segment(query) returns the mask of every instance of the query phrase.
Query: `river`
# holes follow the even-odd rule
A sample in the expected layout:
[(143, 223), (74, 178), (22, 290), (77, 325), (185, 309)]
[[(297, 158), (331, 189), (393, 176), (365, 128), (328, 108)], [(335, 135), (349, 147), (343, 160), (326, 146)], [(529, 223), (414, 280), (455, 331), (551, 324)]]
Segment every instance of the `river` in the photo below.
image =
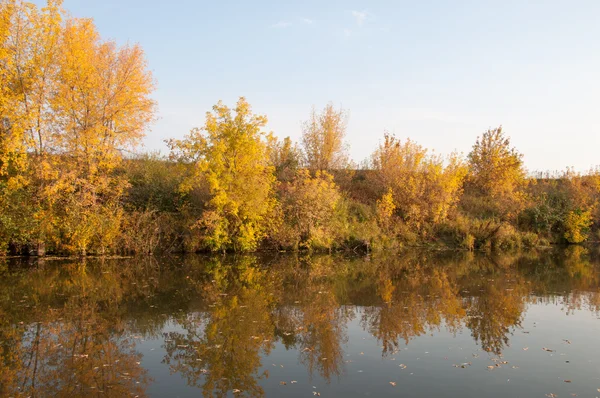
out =
[(597, 248), (572, 247), (504, 255), (417, 251), (356, 257), (341, 255), (316, 256), (296, 255), (143, 257), (118, 259), (0, 259), (0, 397), (164, 397), (236, 397), (510, 397), (600, 397), (600, 256)]

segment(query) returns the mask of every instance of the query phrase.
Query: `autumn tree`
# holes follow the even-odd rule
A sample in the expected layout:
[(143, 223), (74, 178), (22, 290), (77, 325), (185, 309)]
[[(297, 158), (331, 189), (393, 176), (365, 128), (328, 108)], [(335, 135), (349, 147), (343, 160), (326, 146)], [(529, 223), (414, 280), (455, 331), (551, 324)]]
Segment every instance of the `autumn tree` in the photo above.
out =
[(282, 246), (313, 248), (317, 247), (326, 248), (331, 248), (336, 234), (335, 222), (336, 210), (342, 196), (331, 175), (324, 171), (317, 171), (313, 176), (306, 168), (298, 171), (294, 180), (290, 183), (282, 187), (281, 198), (281, 207), (284, 217), (283, 223), (277, 233), (277, 239)]
[(570, 243), (583, 243), (588, 237), (589, 229), (592, 224), (591, 213), (589, 210), (585, 211), (579, 209), (575, 210), (569, 211), (564, 220), (564, 238)]
[(342, 169), (346, 167), (348, 163), (347, 147), (344, 141), (347, 126), (348, 112), (342, 109), (336, 110), (331, 102), (319, 113), (314, 107), (308, 120), (302, 124), (302, 142), (306, 167), (312, 170), (323, 170)]
[(278, 181), (288, 181), (292, 179), (302, 162), (302, 154), (297, 144), (293, 143), (290, 137), (285, 137), (282, 142), (275, 137), (273, 137), (269, 143), (270, 163), (275, 167), (275, 171)]
[(59, 47), (64, 12), (61, 8), (61, 1), (50, 1), (42, 10), (30, 3), (18, 1), (2, 1), (0, 5), (0, 76), (2, 83), (0, 95), (1, 132), (0, 143), (0, 155), (1, 201), (4, 215), (1, 219), (2, 229), (7, 235), (3, 240), (18, 243), (42, 240), (36, 220), (35, 209), (43, 208), (40, 188), (51, 172), (47, 164), (47, 149), (52, 137), (56, 132), (56, 114), (49, 104), (56, 91)]
[(571, 168), (567, 168), (567, 170), (558, 175), (558, 178), (549, 178), (539, 179), (529, 187), (528, 192), (532, 199), (531, 204), (526, 210), (522, 219), (523, 223), (536, 232), (545, 234), (548, 238), (559, 241), (563, 239), (571, 243), (579, 243), (586, 240), (594, 228), (600, 224), (600, 170), (592, 169), (584, 174), (577, 172)]
[(31, 3), (13, 0), (1, 2), (2, 32), (0, 73), (3, 79), (2, 108), (2, 135), (0, 147), (1, 171), (4, 180), (3, 197), (19, 192), (27, 199), (28, 219), (35, 220), (27, 240), (42, 252), (45, 242), (53, 242), (58, 249), (83, 253), (92, 248), (101, 252), (114, 241), (114, 235), (118, 232), (121, 207), (119, 199), (127, 182), (114, 172), (121, 162), (121, 151), (137, 144), (154, 116), (155, 102), (149, 97), (155, 87), (142, 50), (138, 45), (118, 47), (115, 42), (102, 40), (91, 20), (68, 18), (62, 9), (60, 0), (51, 0), (41, 9)]
[(422, 229), (426, 224), (434, 224), (444, 220), (455, 207), (462, 192), (462, 184), (467, 171), (466, 167), (458, 155), (454, 154), (446, 159), (438, 155), (430, 155), (426, 149), (410, 140), (402, 142), (393, 135), (385, 134), (384, 140), (372, 155), (372, 164), (383, 186), (393, 195), (393, 207), (398, 213), (405, 222), (418, 230)]
[(510, 140), (504, 133), (501, 126), (492, 130), (488, 130), (477, 140), (468, 156), (470, 169), (469, 184), (482, 199), (489, 201), (489, 212), (493, 215), (511, 218), (521, 209), (524, 200), (523, 193), (523, 188), (526, 182), (526, 173), (523, 163), (523, 155), (510, 145)]
[(192, 190), (202, 179), (206, 179), (211, 196), (202, 214), (192, 228), (199, 233), (201, 247), (213, 250), (223, 250), (232, 249), (238, 251), (254, 250), (266, 235), (276, 204), (274, 193), (275, 180), (273, 167), (269, 165), (269, 156), (267, 142), (267, 134), (263, 129), (267, 122), (267, 117), (259, 115), (254, 115), (249, 104), (242, 96), (234, 109), (230, 109), (221, 102), (213, 107), (213, 112), (207, 112), (204, 128), (195, 128), (182, 140), (169, 140), (172, 157), (193, 165), (193, 171), (180, 187), (184, 192)]
[[(117, 233), (121, 212), (119, 201), (127, 184), (127, 180), (113, 172), (121, 163), (123, 150), (131, 149), (139, 142), (147, 127), (154, 120), (155, 102), (149, 97), (154, 89), (154, 81), (147, 67), (143, 51), (138, 45), (119, 47), (114, 42), (101, 40), (91, 20), (68, 20), (64, 29), (59, 76), (58, 94), (52, 102), (52, 106), (61, 117), (58, 125), (62, 133), (56, 138), (56, 145), (61, 152), (69, 155), (55, 157), (56, 169), (61, 171), (46, 191), (49, 198), (65, 198), (57, 208), (52, 200), (53, 211), (57, 211), (63, 220), (67, 220), (68, 230), (61, 229), (60, 240), (78, 251), (85, 251), (85, 247), (94, 240), (100, 250), (109, 245)], [(77, 214), (77, 219), (70, 219), (72, 214)]]
[(390, 230), (393, 219), (394, 213), (396, 209), (396, 205), (394, 203), (394, 197), (392, 188), (388, 188), (387, 192), (376, 202), (376, 209), (377, 221), (381, 228), (382, 228), (386, 231)]

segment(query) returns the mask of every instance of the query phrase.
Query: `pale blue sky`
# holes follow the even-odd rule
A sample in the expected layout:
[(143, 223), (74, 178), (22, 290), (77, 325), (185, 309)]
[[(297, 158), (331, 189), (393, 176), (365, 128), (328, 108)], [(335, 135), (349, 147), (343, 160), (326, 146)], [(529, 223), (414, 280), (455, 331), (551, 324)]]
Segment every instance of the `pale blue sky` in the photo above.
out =
[(162, 140), (185, 135), (192, 127), (203, 125), (205, 112), (220, 99), (233, 106), (238, 96), (246, 96), (256, 112), (269, 116), (269, 128), (280, 137), (300, 138), (300, 121), (306, 118), (313, 104), (320, 108), (330, 101), (349, 110), (348, 140), (353, 159), (360, 162), (371, 154), (386, 130), (446, 154), (455, 149), (467, 153), (478, 135), (488, 128), (502, 124), (516, 146), (524, 155), (528, 169), (562, 169), (570, 165), (582, 171), (600, 162), (600, 0), (491, 1), (328, 1), (324, 0), (280, 1), (248, 0), (241, 1), (65, 0), (64, 7), (75, 16), (93, 17), (103, 37), (142, 44), (158, 85), (159, 120), (145, 138), (145, 148), (167, 150)]

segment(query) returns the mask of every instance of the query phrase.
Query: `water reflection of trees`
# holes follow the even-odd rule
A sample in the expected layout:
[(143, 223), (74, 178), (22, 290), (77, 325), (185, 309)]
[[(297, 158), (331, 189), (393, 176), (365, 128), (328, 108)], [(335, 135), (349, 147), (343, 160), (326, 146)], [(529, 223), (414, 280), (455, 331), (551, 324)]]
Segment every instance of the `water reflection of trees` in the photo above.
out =
[(347, 341), (346, 324), (354, 315), (352, 307), (342, 303), (339, 291), (339, 278), (329, 278), (329, 270), (336, 268), (336, 263), (332, 257), (320, 257), (307, 262), (302, 271), (293, 275), (294, 279), (287, 281), (297, 287), (293, 290), (294, 304), (291, 308), (296, 313), (293, 334), (297, 336), (295, 346), (299, 351), (299, 360), (307, 369), (310, 376), (317, 373), (324, 379), (328, 381), (343, 374), (344, 345)]
[[(600, 311), (598, 255), (592, 250), (575, 247), (550, 253), (494, 257), (463, 254), (408, 253), (398, 256), (375, 256), (360, 259), (337, 256), (302, 258), (287, 256), (272, 258), (245, 257), (153, 259), (44, 263), (31, 267), (0, 266), (0, 396), (72, 396), (95, 395), (112, 396), (143, 395), (151, 382), (135, 344), (140, 338), (162, 338), (166, 352), (163, 363), (207, 396), (222, 397), (237, 389), (247, 396), (262, 396), (261, 380), (268, 377), (268, 368), (261, 361), (278, 343), (295, 353), (310, 375), (318, 375), (327, 381), (343, 375), (348, 322), (358, 317), (361, 326), (381, 342), (383, 356), (394, 353), (415, 338), (441, 328), (454, 333), (466, 327), (481, 348), (499, 355), (509, 344), (511, 334), (519, 328), (529, 303), (557, 302), (570, 312), (581, 309)], [(163, 333), (167, 323), (176, 325)]]
[(141, 356), (135, 349), (134, 339), (123, 335), (124, 325), (117, 320), (113, 321), (100, 315), (98, 305), (84, 298), (71, 297), (67, 300), (62, 308), (48, 310), (47, 314), (37, 314), (35, 323), (9, 325), (2, 334), (4, 344), (3, 353), (7, 354), (6, 371), (2, 369), (3, 378), (0, 396), (5, 393), (9, 396), (49, 396), (66, 397), (96, 395), (119, 397), (131, 394), (142, 396), (149, 381), (146, 370), (141, 366)]
[(204, 396), (224, 397), (234, 389), (243, 391), (245, 395), (254, 397), (263, 396), (263, 391), (257, 382), (264, 377), (269, 377), (267, 372), (258, 373), (261, 363), (261, 355), (268, 354), (272, 346), (273, 328), (271, 316), (274, 299), (265, 270), (258, 269), (250, 258), (246, 257), (232, 266), (213, 266), (208, 271), (213, 279), (206, 284), (198, 284), (198, 294), (208, 297), (207, 307), (193, 313), (182, 313), (176, 319), (182, 330), (165, 333), (165, 346), (167, 354), (164, 361), (174, 371), (186, 378), (188, 385), (200, 387)]
[(128, 326), (123, 318), (118, 315), (117, 301), (123, 291), (113, 278), (116, 273), (109, 271), (95, 273), (82, 266), (68, 263), (59, 268), (42, 265), (34, 269), (17, 269), (13, 272), (5, 272), (1, 279), (3, 296), (0, 302), (0, 396), (55, 396), (59, 397), (98, 396), (120, 397), (131, 395), (143, 396), (150, 380), (141, 362), (141, 354), (135, 350), (135, 339), (127, 332)]

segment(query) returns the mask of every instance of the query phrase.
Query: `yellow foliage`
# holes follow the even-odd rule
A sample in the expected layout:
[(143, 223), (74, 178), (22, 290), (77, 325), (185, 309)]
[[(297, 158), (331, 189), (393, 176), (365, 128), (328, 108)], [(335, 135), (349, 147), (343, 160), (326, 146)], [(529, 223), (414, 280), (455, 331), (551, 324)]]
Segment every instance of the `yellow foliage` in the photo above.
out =
[(447, 159), (446, 164), (441, 156), (427, 154), (427, 150), (412, 141), (408, 140), (403, 143), (392, 135), (385, 134), (383, 142), (372, 156), (373, 166), (377, 171), (384, 186), (393, 190), (394, 203), (403, 219), (413, 227), (419, 230), (427, 223), (435, 224), (446, 219), (450, 211), (454, 209), (462, 192), (462, 184), (467, 171), (465, 164), (458, 155), (454, 154)]
[(565, 231), (564, 236), (569, 243), (582, 243), (587, 239), (589, 232), (589, 227), (592, 225), (591, 214), (590, 210), (584, 210), (577, 209), (568, 213), (565, 219), (564, 224)]
[(300, 245), (309, 247), (318, 246), (330, 248), (335, 237), (334, 222), (336, 209), (341, 199), (341, 195), (331, 175), (324, 171), (317, 171), (313, 177), (306, 168), (298, 171), (294, 180), (282, 189), (282, 210), (285, 217), (284, 224), (290, 229), (286, 231), (289, 239), (281, 244), (296, 247)]
[(522, 155), (514, 148), (510, 148), (510, 139), (504, 135), (501, 127), (491, 130), (487, 130), (482, 136), (477, 139), (469, 156), (471, 172), (471, 180), (473, 184), (487, 194), (493, 196), (512, 195), (524, 184), (525, 176), (525, 170), (523, 166)]
[(393, 199), (393, 190), (388, 187), (388, 191), (378, 200), (376, 205), (378, 222), (382, 227), (387, 228), (390, 226), (395, 209), (396, 211), (396, 206)]
[(274, 193), (275, 178), (273, 174), (273, 167), (269, 165), (269, 156), (266, 138), (267, 134), (262, 130), (267, 122), (266, 116), (253, 115), (249, 104), (242, 96), (233, 110), (219, 102), (206, 116), (205, 126), (200, 129), (194, 129), (182, 140), (171, 140), (169, 144), (172, 150), (172, 156), (194, 165), (194, 171), (184, 182), (180, 188), (185, 192), (190, 192), (203, 177), (207, 180), (211, 196), (206, 210), (195, 226), (200, 232), (203, 245), (210, 250), (220, 250), (231, 249), (244, 251), (254, 250), (265, 236), (276, 204)]
[(54, 241), (70, 251), (86, 252), (93, 245), (102, 252), (113, 239), (118, 223), (114, 224), (119, 200), (128, 182), (115, 174), (115, 169), (122, 163), (121, 151), (137, 144), (148, 124), (154, 120), (155, 104), (150, 96), (154, 89), (154, 82), (145, 62), (143, 51), (138, 45), (118, 47), (114, 41), (102, 41), (91, 20), (68, 18), (62, 9), (60, 0), (49, 0), (46, 7), (39, 9), (32, 3), (10, 0), (1, 3), (0, 42), (0, 75), (3, 83), (0, 101), (2, 138), (0, 142), (0, 174), (5, 180), (3, 196), (26, 188), (30, 207), (34, 213), (31, 217), (39, 223), (30, 237), (35, 242)]
[(300, 150), (297, 145), (292, 143), (290, 137), (285, 137), (283, 141), (279, 141), (276, 137), (272, 136), (269, 141), (269, 152), (271, 165), (275, 167), (276, 174), (279, 181), (287, 181), (293, 178), (302, 160), (302, 155)]
[(523, 189), (526, 184), (526, 172), (523, 164), (522, 155), (514, 148), (510, 146), (510, 139), (503, 134), (502, 126), (485, 132), (477, 140), (468, 156), (470, 170), (469, 183), (477, 191), (477, 195), (485, 202), (494, 214), (506, 218), (513, 218), (521, 210), (525, 200)]
[(341, 169), (346, 167), (348, 163), (348, 159), (346, 146), (344, 142), (348, 117), (347, 112), (342, 109), (336, 111), (332, 103), (328, 103), (321, 113), (317, 113), (316, 109), (313, 108), (309, 119), (305, 121), (302, 127), (302, 141), (304, 152), (306, 166), (312, 170), (324, 170)]

